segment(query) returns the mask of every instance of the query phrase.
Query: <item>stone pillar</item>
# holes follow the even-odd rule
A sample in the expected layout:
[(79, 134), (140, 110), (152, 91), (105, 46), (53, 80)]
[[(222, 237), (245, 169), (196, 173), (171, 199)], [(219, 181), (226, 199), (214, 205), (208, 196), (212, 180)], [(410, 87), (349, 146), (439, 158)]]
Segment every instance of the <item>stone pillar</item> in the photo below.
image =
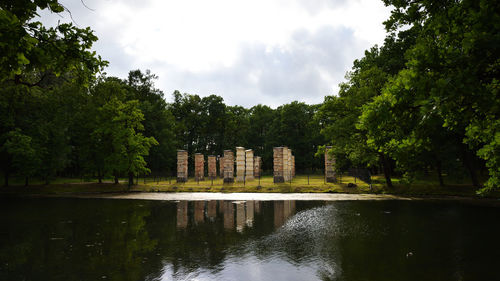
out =
[(295, 157), (296, 156), (292, 155), (292, 176), (294, 179), (295, 175), (295, 171), (296, 173), (295, 168)]
[(211, 179), (215, 179), (217, 175), (217, 169), (216, 160), (216, 156), (212, 155), (209, 155), (208, 158), (208, 177)]
[(195, 156), (195, 180), (199, 181), (203, 181), (204, 179), (204, 155), (200, 153), (196, 153)]
[(234, 159), (233, 152), (230, 150), (224, 150), (224, 183), (233, 183), (234, 181)]
[(241, 147), (236, 147), (236, 166), (237, 180), (238, 182), (242, 182), (244, 181), (245, 173), (245, 148)]
[(325, 176), (326, 182), (336, 182), (335, 164), (335, 160), (333, 156), (330, 156), (328, 152), (333, 148), (330, 146), (326, 146), (325, 149)]
[(276, 183), (280, 183), (284, 182), (283, 167), (283, 155), (284, 147), (274, 147), (273, 150), (273, 182)]
[(250, 149), (245, 151), (246, 159), (246, 167), (245, 176), (247, 181), (255, 180), (254, 179), (254, 161), (253, 150)]
[(220, 157), (219, 160), (219, 176), (220, 178), (224, 178), (224, 157)]
[(254, 159), (254, 177), (256, 178), (261, 176), (261, 161), (262, 161), (260, 156), (255, 156)]
[(285, 182), (289, 181), (289, 162), (288, 155), (289, 157), (289, 152), (287, 147), (284, 147), (283, 150), (283, 177)]
[(288, 171), (287, 169), (287, 175), (288, 181), (292, 180), (292, 150), (290, 149), (288, 149), (287, 162), (288, 166), (287, 164)]
[(177, 182), (186, 182), (188, 178), (188, 152), (184, 150), (178, 150), (177, 153)]

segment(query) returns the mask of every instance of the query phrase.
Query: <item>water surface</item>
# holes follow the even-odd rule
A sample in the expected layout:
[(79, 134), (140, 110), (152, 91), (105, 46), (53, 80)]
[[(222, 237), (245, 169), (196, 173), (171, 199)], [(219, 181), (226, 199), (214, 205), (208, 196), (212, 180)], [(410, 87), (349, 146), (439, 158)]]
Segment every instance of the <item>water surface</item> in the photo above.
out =
[(500, 227), (498, 223), (500, 207), (473, 206), (455, 202), (375, 201), (177, 201), (118, 200), (96, 199), (18, 198), (0, 200), (0, 280), (500, 280), (496, 267), (500, 261)]

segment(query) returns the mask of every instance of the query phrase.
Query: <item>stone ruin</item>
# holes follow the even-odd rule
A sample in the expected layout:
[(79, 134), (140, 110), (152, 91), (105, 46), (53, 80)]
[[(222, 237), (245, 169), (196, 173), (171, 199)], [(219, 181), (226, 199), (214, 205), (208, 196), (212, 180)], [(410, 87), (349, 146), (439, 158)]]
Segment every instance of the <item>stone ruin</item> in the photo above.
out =
[(215, 179), (217, 175), (217, 167), (216, 156), (214, 155), (209, 155), (208, 158), (208, 175), (209, 179)]
[(177, 153), (177, 182), (187, 182), (188, 176), (188, 152), (184, 150), (178, 150)]
[(284, 147), (274, 147), (273, 152), (273, 166), (274, 170), (273, 179), (274, 183), (280, 183), (290, 181), (294, 175), (295, 166), (294, 163), (294, 158), (291, 149)]
[(260, 156), (255, 156), (254, 159), (254, 178), (257, 178), (261, 176), (261, 174), (262, 160)]
[(335, 162), (335, 158), (333, 156), (329, 155), (329, 151), (333, 148), (330, 146), (326, 146), (325, 149), (325, 181), (328, 182), (332, 183), (336, 182)]
[(243, 147), (236, 147), (236, 169), (237, 179), (236, 177), (237, 182), (243, 182), (245, 179), (245, 148)]
[(246, 162), (245, 179), (247, 181), (255, 180), (254, 179), (254, 157), (253, 150), (249, 149), (245, 151)]
[(204, 179), (204, 155), (200, 153), (196, 153), (195, 156), (195, 180), (198, 181), (203, 181)]
[(224, 150), (224, 183), (233, 183), (234, 181), (234, 160), (233, 151), (229, 150)]

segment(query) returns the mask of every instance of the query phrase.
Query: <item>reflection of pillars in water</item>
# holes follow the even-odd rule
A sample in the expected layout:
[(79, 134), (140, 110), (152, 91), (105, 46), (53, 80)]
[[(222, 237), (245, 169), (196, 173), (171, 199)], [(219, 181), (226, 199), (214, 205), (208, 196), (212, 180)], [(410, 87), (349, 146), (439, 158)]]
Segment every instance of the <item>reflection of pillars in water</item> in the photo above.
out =
[(243, 202), (237, 202), (239, 203), (235, 203), (236, 207), (236, 231), (238, 232), (242, 232), (244, 227), (245, 221), (245, 216), (246, 218), (245, 211), (245, 203)]
[(285, 221), (294, 213), (295, 209), (295, 201), (291, 200), (285, 200), (287, 201), (283, 201), (284, 205), (284, 212), (283, 210), (284, 221)]
[(229, 230), (233, 229), (234, 225), (234, 211), (232, 202), (228, 201), (224, 201), (223, 204), (223, 214), (224, 228)]
[(254, 216), (254, 201), (247, 201), (246, 204), (246, 223), (248, 227), (252, 227), (253, 226)]
[(281, 227), (284, 223), (284, 218), (283, 214), (284, 202), (282, 201), (274, 201), (274, 224), (275, 228), (277, 228)]
[(295, 211), (295, 201), (291, 200), (288, 200), (284, 201), (274, 201), (274, 224), (275, 228), (278, 228), (282, 226), (286, 221)]
[(206, 201), (195, 201), (194, 204), (194, 219), (195, 223), (200, 223), (204, 221), (205, 202)]
[(177, 220), (176, 224), (177, 228), (185, 228), (187, 227), (188, 219), (188, 202), (186, 201), (179, 201), (177, 204)]
[(217, 201), (208, 201), (207, 204), (207, 217), (208, 217), (210, 221), (214, 221), (216, 217), (216, 213)]
[(261, 208), (261, 201), (254, 201), (254, 211), (256, 214), (260, 214)]

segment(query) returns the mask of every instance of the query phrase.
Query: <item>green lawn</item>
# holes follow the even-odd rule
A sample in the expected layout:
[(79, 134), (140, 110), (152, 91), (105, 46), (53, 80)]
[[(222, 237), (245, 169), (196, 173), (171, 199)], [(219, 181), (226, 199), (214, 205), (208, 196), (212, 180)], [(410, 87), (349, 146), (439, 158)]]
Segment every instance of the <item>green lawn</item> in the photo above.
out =
[[(380, 174), (372, 177), (373, 183), (371, 187), (367, 184), (357, 179), (343, 175), (337, 183), (325, 183), (322, 175), (299, 175), (290, 182), (274, 184), (272, 176), (265, 176), (258, 180), (242, 182), (237, 182), (230, 184), (224, 184), (222, 179), (218, 178), (213, 180), (207, 179), (198, 182), (191, 178), (185, 183), (177, 183), (175, 178), (161, 178), (160, 180), (152, 178), (139, 178), (138, 183), (129, 190), (135, 192), (272, 192), (285, 193), (294, 192), (317, 193), (333, 192), (338, 193), (369, 193), (410, 195), (443, 195), (476, 196), (475, 190), (470, 183), (451, 183), (441, 188), (437, 181), (430, 177), (423, 177), (416, 180), (411, 184), (403, 183), (397, 178), (393, 178), (394, 188), (389, 190), (385, 185), (384, 177)], [(106, 179), (103, 184), (98, 184), (96, 180), (88, 180), (65, 178), (60, 178), (46, 185), (36, 181), (26, 187), (15, 181), (13, 186), (0, 188), (0, 192), (7, 193), (57, 194), (72, 193), (123, 192), (128, 190), (126, 179), (121, 179), (118, 185), (113, 184), (111, 179)], [(489, 195), (491, 197), (500, 197), (499, 193)], [(348, 187), (348, 183), (354, 183), (356, 187)]]

